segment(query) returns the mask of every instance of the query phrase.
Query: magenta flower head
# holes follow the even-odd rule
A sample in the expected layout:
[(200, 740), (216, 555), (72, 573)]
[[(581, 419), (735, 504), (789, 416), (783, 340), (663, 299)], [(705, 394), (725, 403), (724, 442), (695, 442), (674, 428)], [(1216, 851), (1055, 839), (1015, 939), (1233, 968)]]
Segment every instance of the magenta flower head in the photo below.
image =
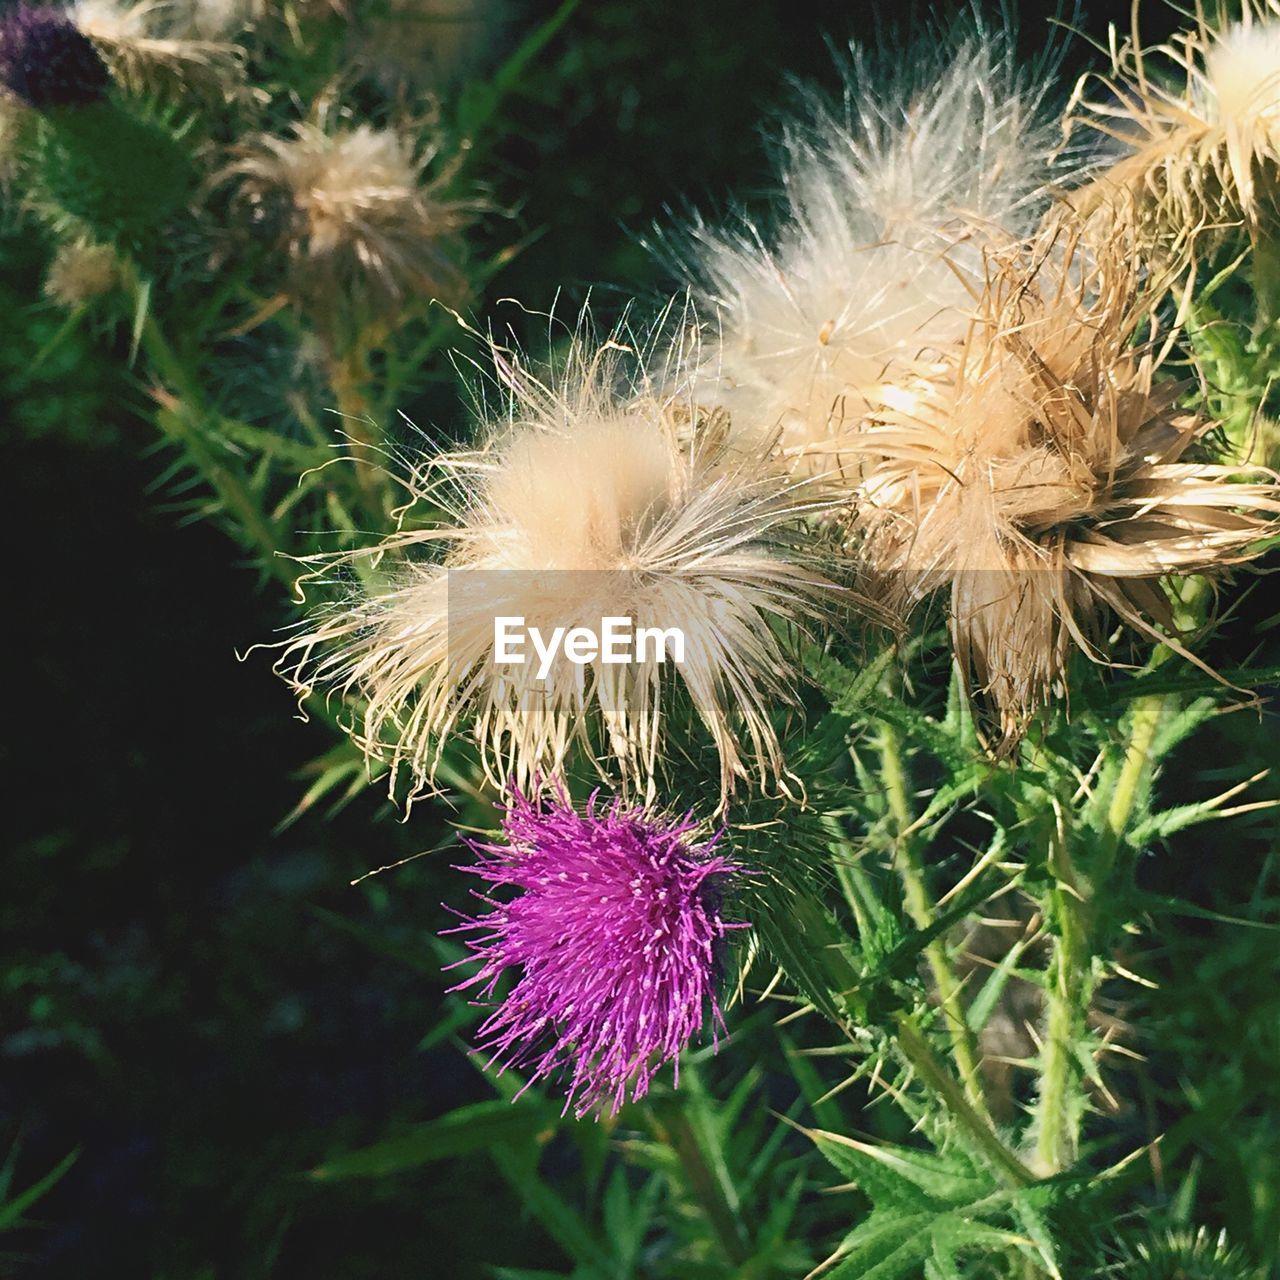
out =
[(615, 1113), (626, 1100), (643, 1098), (658, 1067), (673, 1060), (709, 1020), (713, 1037), (724, 1024), (715, 991), (720, 946), (728, 930), (748, 926), (724, 922), (720, 907), (725, 878), (742, 869), (712, 852), (724, 831), (699, 842), (692, 814), (672, 819), (616, 799), (603, 806), (595, 792), (580, 813), (563, 795), (533, 800), (515, 790), (504, 818), (502, 843), (468, 842), (481, 861), (465, 868), (497, 889), (514, 890), (500, 901), (483, 893), (475, 895), (493, 909), (449, 931), (463, 934), (481, 969), (453, 990), (473, 989), (486, 1002), (508, 968), (519, 974), (509, 992), (478, 1030), (478, 1048), (492, 1055), (490, 1065), (530, 1070), (532, 1080), (568, 1078), (566, 1109), (581, 1117), (599, 1108)]
[(53, 6), (34, 6), (20, 3), (0, 14), (0, 84), (34, 109), (43, 110), (53, 107), (86, 105), (104, 99), (111, 81), (107, 67), (91, 40), (81, 32), (62, 8)]

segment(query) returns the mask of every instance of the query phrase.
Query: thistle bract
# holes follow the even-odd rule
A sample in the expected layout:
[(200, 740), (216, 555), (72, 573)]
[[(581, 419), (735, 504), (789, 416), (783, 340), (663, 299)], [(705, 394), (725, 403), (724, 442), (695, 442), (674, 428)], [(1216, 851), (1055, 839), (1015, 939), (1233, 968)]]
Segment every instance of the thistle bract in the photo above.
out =
[(659, 1066), (675, 1058), (709, 1020), (714, 1030), (724, 1024), (715, 993), (716, 951), (728, 930), (745, 926), (726, 923), (721, 915), (719, 885), (740, 868), (713, 852), (721, 834), (699, 841), (692, 815), (673, 820), (616, 799), (603, 805), (595, 792), (580, 813), (562, 796), (537, 801), (515, 791), (503, 822), (504, 843), (469, 842), (481, 861), (466, 869), (494, 887), (516, 891), (507, 901), (476, 895), (493, 909), (449, 931), (462, 933), (482, 968), (454, 990), (474, 989), (487, 1000), (509, 968), (519, 972), (513, 987), (478, 1030), (479, 1047), (492, 1055), (492, 1064), (530, 1071), (532, 1080), (568, 1076), (566, 1108), (581, 1116), (601, 1106), (615, 1113), (625, 1100), (644, 1097)]

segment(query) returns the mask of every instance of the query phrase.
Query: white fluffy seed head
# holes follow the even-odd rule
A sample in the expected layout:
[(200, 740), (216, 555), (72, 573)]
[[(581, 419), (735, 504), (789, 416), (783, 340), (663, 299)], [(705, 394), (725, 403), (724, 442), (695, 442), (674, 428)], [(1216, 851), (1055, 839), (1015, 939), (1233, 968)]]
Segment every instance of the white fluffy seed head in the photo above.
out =
[[(666, 380), (645, 374), (641, 349), (623, 334), (598, 343), (584, 330), (577, 333), (564, 368), (544, 381), (502, 349), (492, 355), (505, 386), (503, 408), (476, 448), (413, 460), (404, 530), (368, 553), (385, 585), (322, 613), (286, 650), (283, 667), (300, 695), (321, 688), (354, 696), (367, 708), (355, 732), (367, 751), (410, 773), (415, 790), (431, 787), (447, 737), (465, 727), (494, 781), (526, 784), (556, 774), (576, 751), (643, 791), (671, 761), (661, 739), (668, 719), (690, 714), (719, 758), (723, 797), (738, 780), (781, 780), (785, 770), (773, 715), (794, 699), (795, 677), (786, 633), (827, 610), (837, 595), (803, 534), (803, 518), (817, 505), (805, 485), (722, 459), (722, 415), (661, 390)], [(534, 662), (505, 666), (494, 662), (496, 616), (521, 618), (547, 636), (555, 627), (600, 629), (603, 617), (627, 617), (634, 628), (676, 629), (684, 636), (684, 663), (660, 662), (654, 645), (642, 662), (573, 664), (561, 656), (543, 681)]]
[(299, 122), (287, 136), (259, 134), (239, 145), (237, 159), (220, 173), (220, 180), (236, 182), (253, 219), (276, 231), (293, 264), (293, 288), (297, 297), (332, 311), (351, 306), (374, 311), (393, 311), (411, 297), (435, 298), (456, 306), (466, 296), (467, 280), (456, 260), (458, 232), (482, 206), (479, 201), (447, 198), (442, 191), (452, 176), (444, 165), (438, 180), (426, 176), (436, 154), (419, 149), (409, 135), (395, 128), (342, 122), (329, 114), (316, 121)]
[(1250, 116), (1280, 124), (1280, 18), (1268, 21), (1233, 25), (1225, 29), (1205, 53), (1203, 75), (1197, 82), (1201, 103), (1207, 119), (1219, 124)]
[(1054, 131), (1038, 118), (1042, 89), (1017, 71), (1008, 37), (979, 34), (962, 41), (946, 59), (910, 59), (918, 71), (883, 78), (882, 68), (855, 52), (848, 66), (844, 106), (836, 107), (813, 92), (803, 96), (805, 120), (784, 130), (779, 144), (783, 197), (779, 227), (768, 236), (748, 224), (724, 232), (696, 223), (686, 255), (705, 311), (718, 316), (719, 340), (707, 343), (708, 371), (723, 377), (723, 402), (734, 410), (736, 434), (746, 450), (772, 447), (785, 466), (813, 473), (840, 471), (841, 438), (856, 428), (874, 388), (962, 336), (980, 280), (984, 251), (1029, 232), (1044, 203)]
[(182, 5), (164, 0), (76, 0), (69, 11), (76, 25), (100, 48), (117, 80), (132, 92), (173, 97), (239, 98), (250, 94), (245, 83), (242, 51), (228, 40), (205, 38), (191, 26), (189, 11)]
[(1068, 131), (1100, 139), (1115, 156), (1113, 165), (1071, 196), (1071, 204), (1086, 215), (1115, 202), (1117, 195), (1132, 202), (1149, 235), (1152, 252), (1172, 256), (1168, 245), (1212, 248), (1242, 223), (1255, 235), (1280, 221), (1280, 0), (1243, 0), (1238, 18), (1228, 21), (1224, 12), (1212, 17), (1198, 4), (1194, 24), (1162, 45), (1143, 46), (1137, 26), (1123, 43), (1113, 34), (1113, 64), (1107, 75), (1082, 77), (1068, 112)]

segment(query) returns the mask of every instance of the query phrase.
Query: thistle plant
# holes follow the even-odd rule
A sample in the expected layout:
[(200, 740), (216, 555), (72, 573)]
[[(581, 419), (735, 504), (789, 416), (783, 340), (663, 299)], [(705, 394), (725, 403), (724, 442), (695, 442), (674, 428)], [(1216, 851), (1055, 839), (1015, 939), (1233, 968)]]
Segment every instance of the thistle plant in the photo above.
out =
[[(1194, 1107), (1157, 1117), (1143, 1057), (1156, 1038), (1152, 996), (1179, 900), (1148, 887), (1191, 830), (1244, 831), (1273, 805), (1257, 723), (1280, 669), (1232, 630), (1280, 535), (1273, 373), (1275, 204), (1280, 193), (1280, 12), (1255, 0), (1210, 13), (1156, 48), (1111, 33), (1112, 62), (1068, 88), (1054, 58), (1020, 66), (1016, 33), (969, 18), (902, 51), (855, 47), (839, 65), (842, 96), (801, 88), (773, 130), (772, 198), (766, 210), (674, 219), (649, 234), (663, 301), (499, 304), (495, 281), (523, 247), (496, 189), (502, 101), (576, 11), (572, 0), (516, 41), (489, 50), (476, 31), (519, 22), (491, 5), (195, 4), (81, 2), (0, 13), (0, 72), (17, 210), (50, 245), (45, 292), (67, 319), (118, 337), (191, 512), (220, 522), (280, 602), (281, 633), (260, 639), (300, 704), (334, 733), (300, 813), (379, 787), (408, 824), (448, 813), (450, 866), (430, 882), (457, 923), (423, 946), (449, 992), (439, 1040), (456, 1037), (489, 1097), (427, 1127), (451, 1152), (480, 1148), (573, 1264), (572, 1276), (1082, 1277), (1271, 1275), (1280, 1262), (1263, 1193), (1246, 1224), (1198, 1218)], [(320, 1176), (411, 1167), (422, 1149), (396, 1137), (330, 1158)], [(594, 628), (622, 621), (675, 646), (618, 655)], [(1184, 762), (1224, 736), (1234, 744), (1211, 785)], [(531, 662), (507, 649), (511, 623), (556, 641)], [(1274, 896), (1258, 885), (1250, 925), (1274, 930)]]

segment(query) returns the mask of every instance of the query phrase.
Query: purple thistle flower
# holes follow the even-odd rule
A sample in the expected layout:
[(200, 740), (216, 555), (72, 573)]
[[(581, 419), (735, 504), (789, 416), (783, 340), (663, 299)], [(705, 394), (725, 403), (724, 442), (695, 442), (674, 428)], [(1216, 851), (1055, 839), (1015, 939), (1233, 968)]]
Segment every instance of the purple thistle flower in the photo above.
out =
[(675, 1059), (710, 1015), (713, 1037), (724, 1024), (715, 992), (717, 949), (728, 929), (748, 927), (723, 921), (716, 881), (742, 869), (712, 852), (723, 831), (699, 843), (690, 837), (697, 825), (691, 814), (679, 819), (664, 818), (617, 799), (600, 809), (595, 792), (580, 814), (564, 796), (535, 801), (514, 790), (503, 822), (505, 843), (468, 842), (481, 861), (463, 869), (519, 893), (504, 902), (476, 893), (492, 910), (447, 932), (471, 934), (465, 943), (482, 963), (479, 972), (453, 989), (477, 988), (482, 999), (490, 998), (507, 968), (520, 971), (513, 987), (478, 1030), (478, 1047), (492, 1056), (489, 1064), (531, 1070), (531, 1081), (568, 1074), (566, 1109), (581, 1117), (600, 1106), (615, 1113), (628, 1098), (643, 1098), (658, 1067)]
[(65, 11), (59, 7), (19, 4), (0, 15), (0, 84), (33, 108), (41, 110), (61, 106), (83, 106), (103, 99), (111, 82), (106, 65), (91, 40), (78, 29)]

